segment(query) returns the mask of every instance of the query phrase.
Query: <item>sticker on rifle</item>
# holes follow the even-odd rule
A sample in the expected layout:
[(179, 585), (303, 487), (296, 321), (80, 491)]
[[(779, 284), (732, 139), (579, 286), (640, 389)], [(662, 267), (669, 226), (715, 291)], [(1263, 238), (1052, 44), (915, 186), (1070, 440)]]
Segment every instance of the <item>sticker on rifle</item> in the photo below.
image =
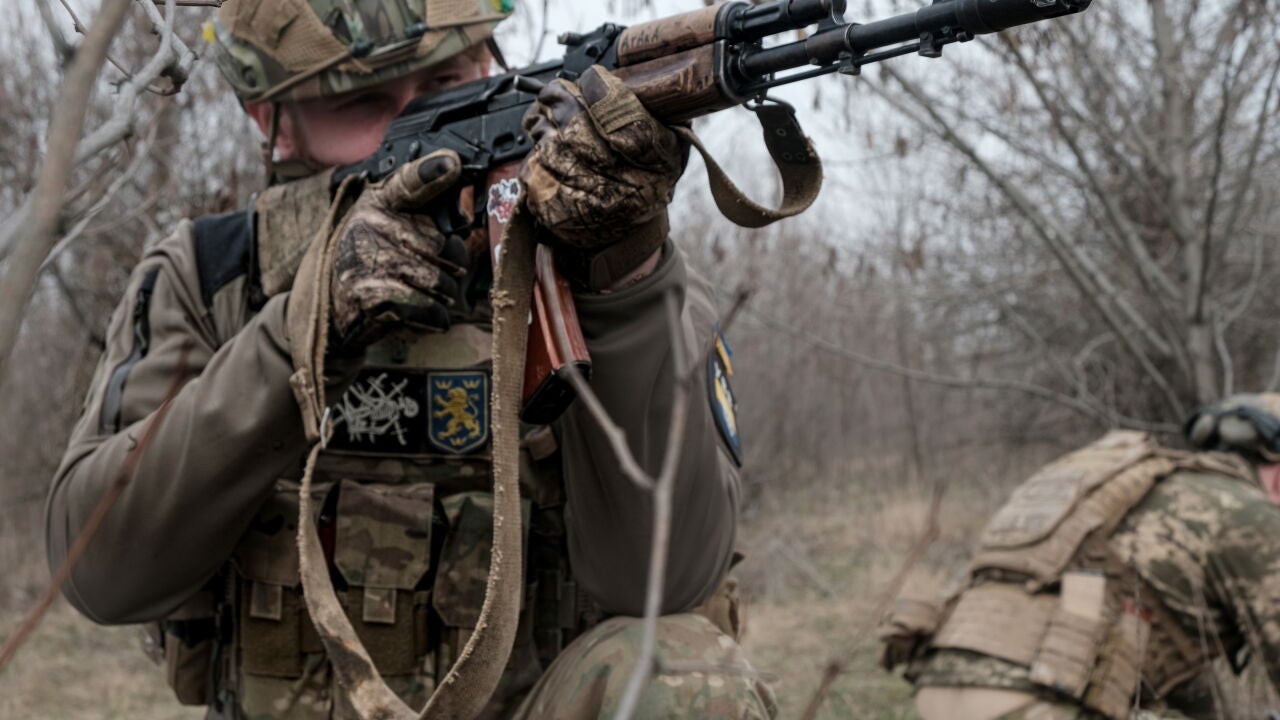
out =
[(732, 351), (722, 335), (717, 330), (714, 350), (707, 359), (707, 385), (710, 404), (717, 427), (736, 464), (740, 466), (742, 462), (737, 413), (737, 401), (728, 379), (733, 375)]
[(515, 210), (522, 191), (519, 180), (515, 178), (507, 178), (492, 185), (489, 190), (487, 209), (488, 215), (498, 222), (504, 224), (509, 222)]

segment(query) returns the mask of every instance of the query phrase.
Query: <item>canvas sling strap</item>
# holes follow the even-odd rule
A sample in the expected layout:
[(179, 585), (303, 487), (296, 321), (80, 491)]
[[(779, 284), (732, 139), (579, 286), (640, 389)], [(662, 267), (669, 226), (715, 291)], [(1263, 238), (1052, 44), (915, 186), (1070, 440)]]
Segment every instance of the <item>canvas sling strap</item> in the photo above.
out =
[(711, 193), (720, 212), (733, 223), (746, 228), (761, 228), (774, 222), (794, 216), (809, 208), (819, 195), (823, 181), (823, 171), (821, 161), (802, 129), (792, 106), (774, 99), (748, 106), (756, 115), (761, 125), (766, 146), (780, 175), (783, 196), (778, 209), (767, 208), (751, 200), (735, 185), (691, 128), (677, 126), (672, 129), (700, 153), (706, 165)]
[(521, 513), (518, 480), (519, 426), (518, 417), (532, 289), (534, 244), (532, 222), (521, 204), (504, 234), (502, 259), (496, 270), (493, 330), (493, 541), (485, 597), (476, 627), (451, 669), (421, 711), (411, 709), (383, 680), (336, 596), (313, 516), (311, 487), (317, 461), (333, 431), (325, 397), (325, 359), (329, 326), (331, 263), (338, 232), (332, 232), (355, 187), (350, 179), (337, 190), (326, 220), (302, 260), (293, 288), (287, 323), (295, 372), (289, 380), (302, 413), (306, 435), (312, 444), (301, 483), (298, 534), (301, 582), (307, 607), (342, 689), (359, 717), (382, 720), (469, 719), (479, 715), (498, 684), (514, 643), (523, 588), (522, 574)]

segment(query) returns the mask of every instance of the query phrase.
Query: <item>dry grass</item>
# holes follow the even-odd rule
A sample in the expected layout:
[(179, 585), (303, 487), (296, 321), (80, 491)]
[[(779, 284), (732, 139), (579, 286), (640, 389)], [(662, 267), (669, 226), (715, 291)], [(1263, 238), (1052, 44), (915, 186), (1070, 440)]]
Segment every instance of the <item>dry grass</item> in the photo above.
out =
[[(899, 483), (888, 464), (877, 467), (857, 466), (848, 468), (849, 484), (827, 484), (771, 494), (745, 526), (742, 540), (748, 556), (739, 569), (745, 590), (753, 600), (748, 613), (747, 649), (757, 667), (775, 676), (781, 718), (799, 718), (824, 667), (832, 657), (848, 657), (847, 670), (835, 684), (819, 718), (863, 718), (890, 720), (916, 717), (911, 708), (909, 684), (879, 669), (872, 612), (922, 529), (928, 513), (928, 489)], [(938, 594), (963, 566), (969, 544), (1002, 495), (1006, 483), (994, 481), (989, 489), (972, 483), (954, 488), (944, 506), (941, 541), (935, 544), (911, 574), (906, 591), (926, 595)]]
[[(860, 465), (847, 468), (848, 483), (772, 489), (744, 523), (741, 541), (748, 559), (736, 570), (751, 601), (745, 645), (757, 668), (773, 675), (782, 720), (798, 719), (830, 657), (848, 656), (847, 670), (835, 684), (819, 718), (834, 719), (906, 720), (914, 718), (907, 683), (878, 669), (874, 635), (864, 631), (874, 626), (871, 612), (918, 534), (927, 512), (927, 489), (897, 482), (890, 462), (876, 467)], [(142, 655), (135, 628), (99, 628), (60, 603), (19, 655), (14, 666), (0, 673), (0, 718), (127, 718), (131, 720), (196, 719), (203, 712), (177, 706), (164, 684), (163, 672)], [(915, 570), (908, 589), (921, 593), (937, 592), (963, 570), (971, 541), (1013, 482), (1050, 451), (1040, 449), (997, 469), (979, 454), (946, 465), (956, 479), (944, 506), (942, 536)], [(1234, 708), (1247, 708), (1228, 717), (1262, 717), (1257, 708), (1276, 706), (1259, 673), (1250, 673), (1243, 682), (1222, 675)], [(11, 601), (31, 594), (10, 587), (8, 610), (0, 609), (0, 640), (17, 625), (19, 604)]]
[[(11, 665), (0, 673), (0, 718), (64, 719), (195, 720), (204, 716), (203, 710), (179, 707), (174, 701), (164, 681), (163, 669), (152, 664), (140, 650), (137, 627), (104, 628), (92, 624), (61, 601), (51, 612)], [(17, 625), (20, 615), (13, 611), (0, 612), (0, 641)]]

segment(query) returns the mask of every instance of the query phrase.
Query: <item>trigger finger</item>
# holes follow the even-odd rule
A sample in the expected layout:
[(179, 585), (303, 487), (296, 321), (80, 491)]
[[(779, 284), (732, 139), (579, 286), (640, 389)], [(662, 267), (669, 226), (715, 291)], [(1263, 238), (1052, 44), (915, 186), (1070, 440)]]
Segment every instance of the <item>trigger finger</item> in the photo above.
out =
[(569, 88), (564, 80), (555, 80), (542, 89), (538, 96), (538, 101), (546, 108), (545, 113), (557, 128), (562, 129), (574, 118), (586, 111), (585, 106), (574, 91)]

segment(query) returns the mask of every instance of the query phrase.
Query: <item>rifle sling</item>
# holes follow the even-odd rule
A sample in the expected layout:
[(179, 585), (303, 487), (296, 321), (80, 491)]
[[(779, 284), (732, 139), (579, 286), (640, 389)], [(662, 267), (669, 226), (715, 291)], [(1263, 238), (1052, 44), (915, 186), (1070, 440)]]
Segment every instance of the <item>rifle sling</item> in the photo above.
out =
[(727, 219), (742, 227), (759, 228), (803, 212), (816, 200), (823, 182), (823, 172), (820, 159), (805, 135), (792, 108), (782, 104), (767, 104), (752, 108), (760, 122), (766, 146), (781, 177), (783, 197), (778, 209), (767, 208), (755, 202), (736, 186), (691, 129), (677, 126), (672, 129), (697, 150), (706, 164), (711, 192), (718, 208)]
[(521, 514), (518, 479), (519, 457), (519, 411), (533, 278), (533, 225), (522, 203), (506, 229), (493, 297), (494, 317), (493, 459), (494, 535), (485, 597), (478, 624), (450, 671), (420, 711), (411, 708), (386, 684), (338, 601), (314, 520), (312, 485), (318, 458), (332, 432), (325, 396), (325, 362), (329, 327), (331, 267), (338, 231), (333, 231), (352, 186), (350, 179), (339, 188), (325, 222), (302, 261), (294, 284), (287, 323), (295, 372), (290, 380), (311, 446), (301, 484), (297, 540), (304, 599), (338, 681), (359, 717), (404, 720), (472, 718), (480, 714), (499, 682), (515, 640), (523, 588)]

